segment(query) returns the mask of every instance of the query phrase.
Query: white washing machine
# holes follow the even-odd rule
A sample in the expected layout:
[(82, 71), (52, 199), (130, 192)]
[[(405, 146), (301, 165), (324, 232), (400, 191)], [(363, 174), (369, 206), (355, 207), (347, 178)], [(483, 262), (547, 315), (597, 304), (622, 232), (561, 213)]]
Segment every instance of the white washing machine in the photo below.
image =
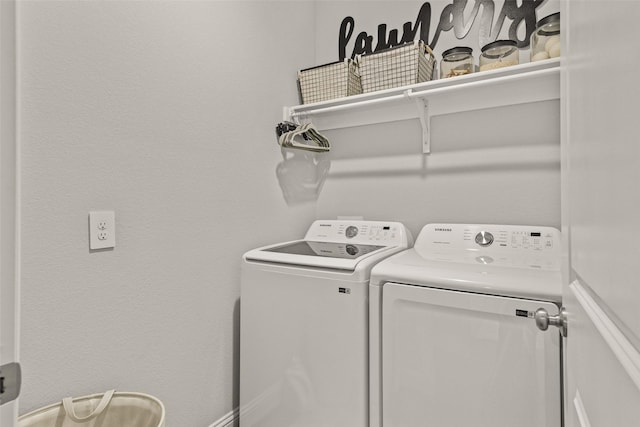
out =
[(371, 268), (379, 261), (409, 247), (413, 243), (410, 234), (402, 224), (394, 222), (326, 220), (313, 222), (304, 239), (264, 247), (247, 252), (243, 257), (241, 283), (240, 427), (368, 427), (368, 287)]
[(413, 248), (382, 261), (372, 271), (370, 290), (371, 357), (370, 416), (372, 427), (461, 426), (488, 427), (561, 427), (561, 335), (559, 329), (539, 330), (535, 320), (544, 323), (545, 312), (550, 316), (558, 315), (561, 299), (561, 243), (559, 230), (545, 227), (486, 225), (430, 224), (422, 229)]

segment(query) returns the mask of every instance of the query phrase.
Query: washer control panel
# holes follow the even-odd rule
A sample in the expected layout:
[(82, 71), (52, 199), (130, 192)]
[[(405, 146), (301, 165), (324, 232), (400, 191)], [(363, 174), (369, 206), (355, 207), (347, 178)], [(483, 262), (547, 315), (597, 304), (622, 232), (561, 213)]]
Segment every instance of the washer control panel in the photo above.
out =
[(395, 222), (372, 221), (320, 220), (313, 223), (305, 236), (305, 240), (310, 241), (333, 242), (343, 242), (355, 244), (371, 244), (389, 246), (394, 245), (406, 245), (411, 243), (411, 238), (406, 228), (401, 223)]

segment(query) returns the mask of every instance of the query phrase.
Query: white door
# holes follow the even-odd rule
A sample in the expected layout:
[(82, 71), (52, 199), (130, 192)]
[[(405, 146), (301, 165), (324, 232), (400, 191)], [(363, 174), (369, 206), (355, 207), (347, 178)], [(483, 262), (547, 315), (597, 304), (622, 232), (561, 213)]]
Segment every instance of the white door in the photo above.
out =
[(557, 331), (540, 332), (532, 316), (537, 309), (544, 308), (552, 315), (558, 313), (558, 307), (552, 303), (506, 297), (452, 291), (393, 283), (386, 283), (382, 293), (382, 408), (383, 426), (404, 427), (428, 426), (451, 427), (470, 426), (483, 427), (506, 426), (535, 427), (559, 427), (561, 422), (560, 335)]
[(18, 355), (17, 312), (16, 235), (16, 171), (15, 92), (15, 2), (8, 0), (1, 0), (0, 5), (0, 153), (0, 404), (0, 427), (10, 427), (16, 424), (17, 401), (12, 398), (18, 391), (19, 377), (16, 363)]
[(640, 188), (640, 143), (639, 138), (640, 102), (640, 38), (637, 33), (640, 22), (640, 1), (571, 0), (562, 4), (563, 58), (562, 90), (563, 114), (563, 230), (570, 253), (563, 297), (569, 319), (568, 336), (566, 340), (566, 381), (565, 414), (567, 427), (609, 426), (624, 427), (640, 426)]

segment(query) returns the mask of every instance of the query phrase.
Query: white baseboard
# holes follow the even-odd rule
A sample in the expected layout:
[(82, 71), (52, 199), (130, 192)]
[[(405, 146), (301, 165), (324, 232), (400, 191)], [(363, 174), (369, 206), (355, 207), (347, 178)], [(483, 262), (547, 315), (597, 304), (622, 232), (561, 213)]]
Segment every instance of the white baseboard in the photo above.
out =
[(239, 422), (239, 410), (240, 409), (236, 408), (218, 420), (213, 423), (210, 427), (234, 427), (238, 426)]

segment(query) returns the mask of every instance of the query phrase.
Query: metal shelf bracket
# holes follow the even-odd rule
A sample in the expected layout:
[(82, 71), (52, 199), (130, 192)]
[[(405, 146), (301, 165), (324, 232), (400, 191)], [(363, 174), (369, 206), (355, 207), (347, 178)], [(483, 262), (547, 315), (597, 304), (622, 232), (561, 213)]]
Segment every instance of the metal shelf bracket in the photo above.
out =
[(424, 98), (416, 98), (415, 100), (417, 108), (417, 113), (421, 124), (422, 130), (422, 138), (423, 154), (430, 154), (431, 147), (430, 146), (430, 121), (429, 108), (428, 101)]
[(421, 96), (421, 94), (414, 92), (411, 88), (403, 92), (406, 99), (414, 99), (417, 110), (417, 117), (420, 122), (422, 130), (422, 150), (423, 154), (430, 154), (430, 122), (429, 103), (426, 97)]

